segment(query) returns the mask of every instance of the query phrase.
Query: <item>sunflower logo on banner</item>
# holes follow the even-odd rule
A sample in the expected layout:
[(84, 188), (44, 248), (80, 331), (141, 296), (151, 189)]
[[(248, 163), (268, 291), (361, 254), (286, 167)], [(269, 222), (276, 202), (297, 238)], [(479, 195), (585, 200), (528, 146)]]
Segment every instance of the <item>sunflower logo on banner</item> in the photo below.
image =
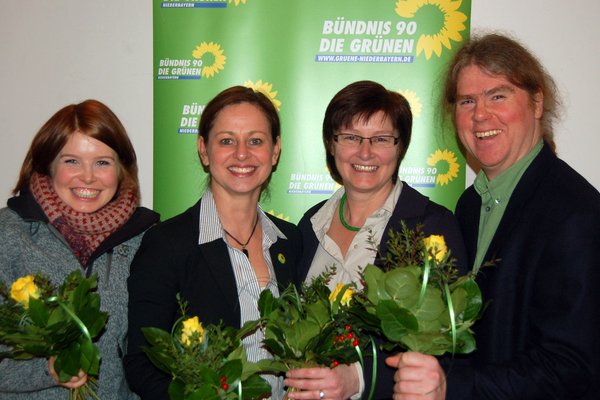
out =
[[(201, 42), (192, 53), (192, 56), (197, 59), (201, 59), (203, 61), (202, 76), (206, 78), (210, 78), (224, 69), (224, 66), (226, 62), (226, 58), (223, 54), (223, 51), (218, 43), (211, 42), (209, 43), (205, 42)], [(205, 56), (208, 58), (212, 58), (212, 60), (205, 60)], [(210, 65), (208, 61), (213, 61)]]
[(462, 3), (462, 0), (398, 0), (396, 4), (396, 13), (401, 17), (418, 20), (420, 19), (439, 20), (439, 29), (432, 28), (431, 33), (424, 33), (418, 38), (416, 56), (424, 52), (425, 58), (429, 60), (434, 52), (439, 58), (442, 53), (442, 45), (451, 51), (452, 47), (450, 41), (462, 42), (463, 38), (460, 32), (465, 31), (466, 27), (465, 23), (468, 19), (466, 15), (458, 10)]
[(198, 165), (195, 142), (200, 118), (208, 101), (225, 88), (241, 85), (266, 95), (278, 111), (282, 129), (282, 156), (270, 181), (270, 195), (261, 197), (261, 206), (296, 224), (311, 206), (330, 197), (340, 187), (326, 168), (326, 153), (322, 143), (322, 123), (327, 104), (340, 89), (352, 82), (363, 80), (375, 81), (406, 97), (413, 115), (412, 137), (409, 148), (399, 167), (398, 178), (438, 204), (452, 210), (465, 187), (466, 162), (450, 124), (444, 124), (437, 102), (441, 93), (440, 74), (444, 66), (470, 34), (470, 17), (472, 0), (400, 0), (378, 1), (352, 0), (305, 0), (299, 1), (259, 0), (153, 0), (154, 40), (154, 165), (153, 206), (165, 219), (176, 215), (197, 201), (203, 190), (204, 171)]
[(281, 102), (276, 97), (278, 92), (272, 90), (272, 84), (258, 80), (257, 82), (253, 82), (249, 80), (244, 82), (244, 86), (252, 89), (256, 92), (260, 92), (269, 98), (275, 107), (277, 111), (281, 111)]
[(458, 176), (458, 173), (460, 169), (460, 165), (458, 163), (457, 158), (453, 152), (446, 149), (442, 151), (438, 149), (434, 153), (429, 156), (427, 160), (427, 164), (432, 167), (436, 167), (438, 171), (440, 168), (440, 164), (447, 164), (446, 172), (440, 173), (437, 174), (436, 181), (436, 185), (446, 185)]
[(397, 92), (407, 99), (409, 103), (414, 120), (415, 119), (419, 118), (422, 110), (422, 104), (416, 92), (412, 90), (398, 90)]

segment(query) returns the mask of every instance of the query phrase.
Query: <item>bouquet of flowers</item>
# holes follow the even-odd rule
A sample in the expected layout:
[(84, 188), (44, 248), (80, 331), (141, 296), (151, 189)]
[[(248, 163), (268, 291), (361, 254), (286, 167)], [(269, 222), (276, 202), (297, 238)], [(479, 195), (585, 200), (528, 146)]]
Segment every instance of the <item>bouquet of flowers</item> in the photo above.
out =
[(219, 324), (203, 326), (197, 316), (191, 317), (186, 316), (187, 303), (177, 296), (182, 316), (175, 323), (170, 333), (158, 328), (143, 328), (142, 332), (151, 345), (143, 349), (152, 362), (159, 368), (173, 377), (168, 389), (170, 398), (174, 400), (215, 399), (251, 399), (260, 398), (271, 391), (270, 385), (258, 375), (258, 366), (247, 361), (245, 349), (240, 341), (243, 337), (257, 327), (239, 330)]
[(358, 361), (362, 358), (361, 347), (366, 341), (362, 340), (361, 332), (353, 326), (351, 311), (354, 305), (353, 296), (355, 290), (352, 284), (338, 285), (332, 293), (326, 284), (335, 272), (334, 268), (313, 279), (310, 285), (304, 284), (299, 293), (291, 283), (282, 293), (279, 298), (275, 298), (270, 291), (262, 291), (258, 304), (264, 336), (263, 346), (273, 355), (273, 360), (266, 360), (260, 364), (267, 369), (284, 372), (290, 369), (319, 366), (334, 367), (340, 364), (348, 364)]
[(379, 319), (379, 330), (392, 345), (387, 347), (399, 346), (406, 349), (432, 355), (440, 355), (447, 352), (456, 353), (469, 353), (475, 349), (475, 341), (471, 327), (478, 318), (482, 309), (482, 296), (473, 275), (458, 276), (456, 261), (447, 249), (443, 236), (435, 235), (425, 237), (420, 226), (415, 230), (409, 230), (404, 223), (400, 232), (390, 232), (387, 254), (382, 256), (383, 269), (371, 264), (363, 270), (364, 288), (361, 304), (365, 315)]
[(0, 281), (0, 296), (4, 299), (0, 304), (0, 343), (9, 349), (0, 353), (0, 360), (7, 358), (22, 360), (27, 360), (36, 357), (55, 357), (54, 368), (61, 382), (67, 382), (81, 370), (88, 375), (88, 383), (79, 388), (70, 390), (69, 399), (97, 398), (94, 390), (99, 370), (100, 357), (98, 348), (93, 342), (103, 329), (106, 323), (108, 315), (100, 310), (100, 297), (94, 290), (97, 284), (96, 277), (84, 278), (79, 269), (69, 274), (58, 290), (46, 277), (40, 274), (24, 276), (15, 281), (8, 290), (4, 283)]

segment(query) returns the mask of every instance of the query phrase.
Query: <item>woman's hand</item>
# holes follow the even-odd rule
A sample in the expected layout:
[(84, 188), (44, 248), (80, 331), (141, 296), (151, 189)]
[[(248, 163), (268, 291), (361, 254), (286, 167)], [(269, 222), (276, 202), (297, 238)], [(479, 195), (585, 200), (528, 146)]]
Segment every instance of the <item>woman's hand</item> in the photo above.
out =
[(349, 398), (359, 391), (359, 381), (357, 369), (354, 365), (340, 365), (332, 369), (328, 368), (307, 368), (292, 370), (288, 371), (284, 383), (287, 387), (299, 389), (301, 391), (289, 392), (288, 399), (313, 399), (344, 400)]
[(394, 375), (393, 400), (444, 400), (446, 395), (446, 381), (445, 374), (438, 361), (435, 357), (415, 352), (405, 352), (386, 359), (386, 364), (397, 369)]
[(56, 372), (54, 368), (55, 357), (53, 356), (48, 359), (48, 365), (49, 371), (51, 375), (59, 385), (71, 389), (75, 389), (82, 386), (87, 383), (87, 378), (88, 380), (87, 374), (80, 370), (77, 376), (73, 376), (68, 382), (59, 382), (58, 374)]

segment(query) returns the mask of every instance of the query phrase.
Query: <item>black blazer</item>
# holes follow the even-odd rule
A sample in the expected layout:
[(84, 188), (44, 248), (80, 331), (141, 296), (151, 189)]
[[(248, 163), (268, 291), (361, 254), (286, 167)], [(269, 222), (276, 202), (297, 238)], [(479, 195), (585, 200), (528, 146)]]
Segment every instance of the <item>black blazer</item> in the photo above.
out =
[[(448, 247), (457, 259), (461, 272), (465, 274), (466, 260), (466, 254), (459, 227), (454, 215), (446, 208), (433, 202), (404, 182), (399, 199), (387, 224), (379, 246), (380, 254), (386, 254), (390, 228), (399, 232), (401, 221), (405, 222), (408, 228), (415, 229), (418, 224), (423, 224), (423, 230), (426, 235), (436, 234), (444, 236)], [(306, 278), (319, 243), (311, 224), (310, 219), (326, 202), (321, 202), (307, 211), (298, 225), (302, 233), (304, 251), (299, 271), (301, 281)], [(393, 376), (395, 369), (385, 366), (385, 357), (392, 355), (384, 352), (379, 352), (378, 357), (375, 389), (373, 399), (392, 399), (393, 383)], [(365, 391), (362, 398), (366, 398), (371, 389), (372, 373), (372, 359), (368, 357), (365, 361), (364, 375), (365, 383)], [(375, 264), (380, 265), (376, 259)]]
[[(486, 260), (501, 259), (495, 266), (482, 269), (477, 278), (485, 300), (490, 301), (482, 319), (474, 325), (477, 349), (475, 353), (446, 366), (448, 382), (448, 399), (598, 399), (598, 365), (600, 361), (600, 241), (600, 194), (582, 177), (565, 163), (557, 158), (548, 146), (544, 145), (543, 149), (528, 168), (515, 189), (487, 252)], [(458, 201), (457, 213), (472, 265), (476, 253), (481, 199), (471, 186)]]
[[(200, 202), (181, 214), (156, 226), (147, 232), (133, 261), (128, 282), (129, 296), (129, 315), (128, 352), (124, 362), (127, 379), (132, 390), (145, 399), (167, 399), (167, 387), (171, 379), (151, 363), (140, 347), (148, 344), (140, 331), (142, 327), (156, 327), (169, 331), (176, 319), (180, 317), (178, 304), (175, 299), (178, 292), (188, 303), (188, 315), (197, 315), (204, 324), (223, 322), (236, 328), (240, 326), (240, 308), (235, 278), (225, 242), (220, 239), (198, 246)], [(280, 288), (296, 281), (296, 267), (302, 251), (299, 231), (294, 225), (267, 214), (288, 240), (278, 240), (270, 248), (271, 259)]]

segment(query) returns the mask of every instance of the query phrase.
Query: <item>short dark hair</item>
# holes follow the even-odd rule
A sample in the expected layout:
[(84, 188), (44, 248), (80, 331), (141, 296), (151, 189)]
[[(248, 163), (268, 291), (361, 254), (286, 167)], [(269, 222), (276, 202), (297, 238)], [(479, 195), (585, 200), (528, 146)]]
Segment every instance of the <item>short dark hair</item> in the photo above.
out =
[(379, 111), (383, 112), (390, 120), (394, 128), (399, 133), (399, 143), (401, 147), (395, 174), (392, 178), (393, 182), (397, 181), (400, 164), (404, 157), (410, 143), (413, 118), (409, 103), (400, 93), (388, 90), (380, 84), (372, 81), (364, 80), (352, 83), (340, 90), (331, 100), (326, 110), (323, 122), (323, 141), (326, 152), (326, 163), (332, 177), (338, 184), (343, 184), (342, 179), (336, 166), (334, 157), (330, 151), (333, 141), (334, 135), (344, 128), (350, 126), (355, 118), (367, 120)]
[(463, 68), (473, 65), (483, 69), (494, 75), (499, 75), (504, 77), (514, 85), (528, 92), (531, 102), (535, 101), (535, 96), (541, 92), (543, 99), (543, 113), (540, 121), (540, 125), (543, 138), (554, 150), (555, 146), (553, 135), (553, 123), (558, 117), (561, 104), (559, 92), (553, 79), (547, 72), (537, 58), (527, 49), (515, 40), (507, 36), (495, 33), (489, 33), (479, 36), (474, 36), (457, 52), (448, 67), (446, 75), (442, 100), (442, 107), (453, 116), (457, 97), (458, 76)]
[(77, 104), (68, 105), (56, 112), (41, 128), (33, 139), (22, 166), (17, 183), (12, 193), (16, 195), (27, 184), (33, 172), (48, 176), (52, 176), (52, 164), (70, 137), (77, 132), (100, 141), (116, 152), (119, 169), (119, 186), (126, 184), (130, 187), (139, 195), (138, 169), (135, 151), (123, 125), (114, 113), (104, 104), (97, 100), (90, 99)]

